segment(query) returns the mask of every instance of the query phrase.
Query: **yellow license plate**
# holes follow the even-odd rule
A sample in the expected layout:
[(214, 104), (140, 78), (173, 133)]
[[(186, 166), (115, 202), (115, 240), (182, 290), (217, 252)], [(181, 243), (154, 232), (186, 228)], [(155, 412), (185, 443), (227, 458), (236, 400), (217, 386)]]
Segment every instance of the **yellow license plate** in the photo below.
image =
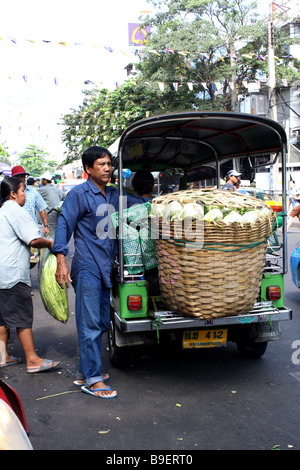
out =
[(226, 344), (227, 340), (227, 329), (210, 329), (206, 330), (199, 330), (183, 331), (183, 349), (194, 348), (202, 348), (215, 347)]

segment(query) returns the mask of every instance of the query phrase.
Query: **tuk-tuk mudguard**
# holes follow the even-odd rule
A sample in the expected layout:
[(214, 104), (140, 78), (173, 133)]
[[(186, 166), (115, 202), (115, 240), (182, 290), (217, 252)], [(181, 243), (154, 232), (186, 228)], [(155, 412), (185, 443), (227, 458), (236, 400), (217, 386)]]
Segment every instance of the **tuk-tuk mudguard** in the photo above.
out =
[[(118, 284), (118, 290), (120, 305), (120, 317), (124, 319), (137, 318), (142, 318), (147, 317), (148, 305), (148, 283), (144, 280), (140, 280), (135, 282), (130, 283)], [(128, 309), (128, 295), (140, 295), (142, 298), (142, 308), (139, 310), (132, 310), (134, 311)]]
[(300, 247), (299, 245), (294, 251), (291, 256), (290, 261), (292, 278), (293, 282), (296, 286), (296, 287), (300, 288)]
[(278, 274), (264, 273), (263, 276), (261, 286), (261, 299), (263, 300), (267, 300), (267, 288), (270, 286), (276, 286), (280, 287), (281, 291), (281, 298), (278, 300), (272, 302), (275, 307), (280, 309), (284, 307), (284, 278), (283, 274)]

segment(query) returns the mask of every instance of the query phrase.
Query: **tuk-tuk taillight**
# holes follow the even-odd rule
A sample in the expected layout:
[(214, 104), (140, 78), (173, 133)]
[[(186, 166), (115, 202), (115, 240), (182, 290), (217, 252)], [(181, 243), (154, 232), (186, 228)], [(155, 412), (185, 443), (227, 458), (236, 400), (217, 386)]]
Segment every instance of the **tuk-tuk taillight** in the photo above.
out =
[(134, 311), (135, 310), (140, 310), (142, 307), (142, 296), (140, 295), (129, 295), (127, 298), (127, 304), (128, 310)]
[(278, 286), (268, 286), (266, 290), (266, 295), (268, 300), (272, 301), (279, 300), (281, 297), (281, 288)]

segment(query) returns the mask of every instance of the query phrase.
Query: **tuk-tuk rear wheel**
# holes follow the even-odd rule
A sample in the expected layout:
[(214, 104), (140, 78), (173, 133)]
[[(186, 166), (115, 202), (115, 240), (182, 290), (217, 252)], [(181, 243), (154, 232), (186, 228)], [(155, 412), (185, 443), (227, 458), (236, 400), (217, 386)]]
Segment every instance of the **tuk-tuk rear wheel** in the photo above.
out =
[(249, 358), (258, 358), (262, 356), (265, 352), (267, 348), (268, 343), (267, 341), (263, 342), (255, 342), (249, 339), (248, 339), (237, 340), (236, 345), (238, 350), (241, 355), (241, 356)]
[(132, 347), (119, 347), (116, 343), (115, 327), (114, 316), (114, 312), (111, 312), (108, 334), (109, 355), (109, 359), (112, 365), (117, 368), (129, 367), (132, 363), (134, 354), (133, 353)]

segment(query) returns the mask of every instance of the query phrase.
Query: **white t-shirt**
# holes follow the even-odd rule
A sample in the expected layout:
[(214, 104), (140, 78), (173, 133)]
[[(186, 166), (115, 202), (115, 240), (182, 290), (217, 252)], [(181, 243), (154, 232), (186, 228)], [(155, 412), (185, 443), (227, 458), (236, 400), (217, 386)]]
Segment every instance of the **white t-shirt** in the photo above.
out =
[(19, 204), (11, 200), (7, 200), (0, 209), (0, 289), (9, 289), (16, 285), (19, 281), (31, 286), (30, 271), (30, 249), (29, 245), (31, 241), (40, 237), (39, 231), (37, 226), (30, 215)]

